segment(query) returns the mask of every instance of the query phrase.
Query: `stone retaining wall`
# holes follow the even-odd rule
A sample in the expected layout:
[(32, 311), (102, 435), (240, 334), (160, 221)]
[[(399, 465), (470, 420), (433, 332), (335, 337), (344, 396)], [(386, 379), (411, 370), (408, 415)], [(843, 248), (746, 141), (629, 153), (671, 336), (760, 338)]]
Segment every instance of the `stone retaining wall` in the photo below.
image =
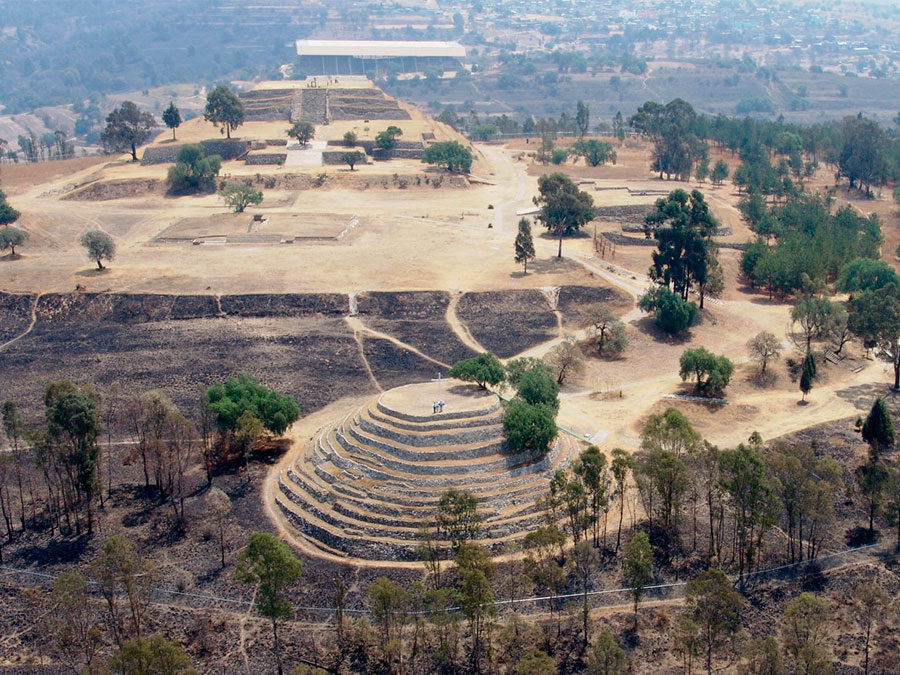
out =
[[(220, 156), (223, 161), (233, 160), (246, 153), (250, 145), (249, 141), (237, 139), (223, 139), (219, 140), (207, 140), (199, 142), (207, 156), (215, 154)], [(176, 162), (178, 153), (185, 144), (172, 145), (147, 147), (142, 156), (141, 165), (149, 165)]]
[(248, 165), (281, 165), (285, 163), (287, 157), (287, 153), (252, 153), (247, 155), (245, 162)]
[[(445, 430), (453, 433), (442, 434), (438, 433), (418, 434), (405, 434), (397, 430), (360, 417), (357, 421), (359, 428), (368, 433), (377, 435), (389, 440), (409, 446), (418, 447), (447, 446), (461, 444), (472, 444), (489, 440), (493, 437), (502, 435), (499, 418), (495, 419), (493, 425), (480, 425), (476, 427), (470, 427), (465, 430), (458, 428)], [(433, 431), (430, 426), (428, 432)]]
[[(453, 420), (486, 415), (495, 411), (500, 407), (500, 401), (498, 397), (494, 403), (481, 409), (459, 412), (440, 413), (440, 419), (445, 420)], [(410, 422), (426, 422), (434, 420), (432, 416), (419, 416), (400, 412), (389, 408), (383, 404), (380, 398), (376, 403), (377, 409), (386, 415)]]
[[(337, 151), (324, 151), (322, 154), (322, 161), (324, 165), (345, 165), (346, 163), (343, 158), (346, 153), (355, 151), (349, 148), (348, 149)], [(360, 158), (357, 163), (361, 165), (369, 163), (366, 155), (361, 152), (360, 154)]]

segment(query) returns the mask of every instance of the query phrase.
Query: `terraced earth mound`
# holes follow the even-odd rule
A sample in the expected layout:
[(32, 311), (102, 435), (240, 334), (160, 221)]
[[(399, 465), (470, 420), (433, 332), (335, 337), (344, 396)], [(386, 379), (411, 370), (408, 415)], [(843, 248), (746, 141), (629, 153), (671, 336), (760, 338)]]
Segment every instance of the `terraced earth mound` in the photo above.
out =
[[(424, 528), (434, 528), (441, 494), (452, 488), (472, 492), (484, 519), (479, 542), (498, 552), (542, 524), (545, 516), (536, 503), (545, 495), (554, 470), (567, 466), (580, 450), (572, 439), (561, 433), (548, 453), (540, 457), (511, 451), (504, 439), (501, 404), (496, 394), (453, 380), (408, 385), (389, 390), (344, 417), (320, 429), (305, 445), (299, 448), (277, 480), (269, 483), (281, 517), (319, 551), (343, 557), (382, 561), (415, 561)], [(450, 544), (437, 530), (435, 544), (449, 553)], [(443, 412), (433, 412), (433, 401), (444, 400)]]

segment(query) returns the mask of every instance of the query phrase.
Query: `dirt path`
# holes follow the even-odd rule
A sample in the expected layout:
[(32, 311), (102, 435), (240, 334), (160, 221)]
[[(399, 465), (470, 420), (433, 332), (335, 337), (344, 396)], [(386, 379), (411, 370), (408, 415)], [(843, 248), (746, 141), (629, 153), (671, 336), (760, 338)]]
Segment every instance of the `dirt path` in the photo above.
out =
[(36, 312), (39, 300), (42, 294), (41, 293), (37, 293), (34, 298), (30, 314), (30, 322), (24, 331), (20, 334), (7, 341), (4, 343), (0, 344), (0, 351), (2, 351), (9, 346), (20, 340), (30, 333), (36, 324)]
[[(406, 343), (391, 335), (372, 328), (368, 326), (356, 316), (349, 315), (345, 317), (346, 323), (353, 329), (355, 337), (359, 334), (366, 334), (370, 336), (388, 341), (395, 345), (420, 357), (444, 368), (450, 368), (449, 364), (433, 358), (425, 354), (415, 347)], [(363, 357), (364, 362), (371, 375), (367, 360)]]
[(511, 172), (515, 178), (516, 189), (514, 194), (507, 199), (495, 205), (493, 224), (496, 231), (502, 233), (513, 227), (507, 225), (507, 210), (513, 208), (525, 198), (526, 188), (526, 173), (524, 167), (519, 164), (513, 164), (505, 151), (491, 146), (484, 145), (480, 148), (486, 159), (490, 161), (495, 171), (512, 168)]
[[(360, 331), (353, 327), (353, 336), (358, 348), (358, 354), (370, 380), (374, 387), (380, 392), (384, 391), (374, 374), (369, 363), (365, 353), (363, 341), (360, 335)], [(346, 317), (348, 325), (350, 322), (350, 317)]]
[(450, 299), (445, 316), (447, 323), (456, 335), (464, 344), (477, 353), (481, 353), (489, 351), (483, 346), (473, 337), (468, 328), (459, 318), (457, 312), (457, 307), (461, 294), (451, 294)]

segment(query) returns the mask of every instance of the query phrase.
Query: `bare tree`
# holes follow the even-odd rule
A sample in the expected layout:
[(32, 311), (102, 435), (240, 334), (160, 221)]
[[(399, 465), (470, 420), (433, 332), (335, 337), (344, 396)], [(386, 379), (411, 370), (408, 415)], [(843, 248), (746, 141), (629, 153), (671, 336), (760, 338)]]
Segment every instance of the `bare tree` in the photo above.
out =
[(751, 359), (757, 361), (760, 365), (760, 373), (765, 374), (768, 363), (779, 358), (782, 347), (780, 342), (775, 335), (767, 331), (762, 331), (750, 339), (747, 343), (747, 347)]
[(886, 608), (890, 603), (890, 599), (886, 592), (879, 586), (873, 583), (864, 583), (857, 586), (854, 590), (852, 608), (855, 616), (864, 634), (864, 674), (869, 675), (871, 639), (879, 620), (883, 619)]
[(3, 428), (8, 440), (13, 460), (19, 499), (21, 528), (24, 533), (26, 527), (26, 517), (22, 469), (24, 461), (23, 449), (21, 442), (24, 429), (22, 420), (15, 403), (8, 401), (2, 405), (2, 418)]
[[(107, 458), (107, 499), (110, 495), (112, 486), (112, 446), (114, 436), (121, 431), (122, 415), (122, 398), (121, 387), (118, 381), (114, 381), (107, 389), (103, 401), (103, 417), (106, 434)], [(101, 488), (100, 493), (100, 503), (103, 507)]]
[(574, 548), (572, 556), (572, 566), (582, 585), (583, 606), (582, 611), (584, 642), (585, 651), (590, 643), (589, 630), (589, 617), (588, 590), (591, 577), (599, 566), (600, 560), (597, 550), (589, 541), (583, 540)]
[(556, 373), (556, 380), (558, 384), (562, 386), (569, 377), (575, 375), (580, 374), (584, 369), (584, 360), (579, 347), (573, 340), (567, 339), (560, 343), (549, 352), (545, 358), (546, 362), (553, 367)]
[(232, 504), (230, 499), (226, 493), (217, 487), (211, 487), (206, 496), (206, 501), (215, 520), (220, 547), (221, 567), (225, 568), (225, 525), (227, 516), (231, 510)]
[(624, 323), (616, 317), (610, 309), (600, 302), (588, 307), (582, 314), (581, 321), (582, 326), (592, 330), (593, 338), (598, 354), (602, 355), (615, 355), (624, 350), (628, 343)]
[(212, 481), (212, 472), (215, 461), (214, 451), (215, 443), (215, 415), (209, 405), (209, 400), (206, 387), (200, 386), (198, 389), (199, 417), (198, 430), (200, 435), (201, 445), (201, 454), (203, 459), (208, 486)]
[(93, 674), (97, 672), (96, 665), (103, 642), (96, 611), (89, 595), (87, 579), (78, 573), (64, 573), (54, 583), (48, 609), (44, 615), (42, 623), (46, 634), (52, 636), (56, 651), (64, 662), (71, 668), (72, 672)]

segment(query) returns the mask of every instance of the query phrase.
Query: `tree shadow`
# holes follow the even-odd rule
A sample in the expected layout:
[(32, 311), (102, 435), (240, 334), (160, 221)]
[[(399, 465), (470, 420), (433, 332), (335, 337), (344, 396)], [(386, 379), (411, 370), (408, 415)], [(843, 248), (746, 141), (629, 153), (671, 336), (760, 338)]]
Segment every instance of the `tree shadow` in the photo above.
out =
[[(590, 238), (593, 236), (591, 232), (587, 232), (582, 229), (571, 234), (563, 235), (563, 244), (565, 247), (565, 242), (569, 240)], [(558, 242), (559, 238), (558, 234), (552, 232), (552, 231), (547, 230), (542, 232), (538, 235), (541, 239)]]
[(83, 277), (99, 277), (104, 275), (110, 272), (109, 268), (105, 267), (102, 270), (95, 268), (80, 270), (76, 272), (76, 276)]
[(806, 567), (806, 572), (802, 578), (801, 588), (802, 592), (820, 593), (824, 591), (827, 585), (828, 581), (822, 570), (821, 566), (817, 561), (813, 560), (808, 563)]
[(778, 378), (778, 374), (771, 370), (771, 364), (769, 369), (764, 373), (755, 369), (750, 373), (748, 374), (745, 380), (753, 386), (760, 389), (768, 389), (773, 387), (777, 384)]
[(10, 262), (22, 259), (23, 255), (18, 253), (14, 254), (10, 253), (0, 257), (0, 262)]
[(84, 533), (83, 535), (62, 539), (55, 538), (50, 540), (43, 546), (31, 546), (22, 548), (19, 552), (20, 559), (24, 565), (50, 565), (68, 563), (80, 560), (87, 550), (92, 538)]
[(657, 342), (675, 346), (682, 345), (690, 341), (691, 335), (689, 330), (673, 335), (660, 330), (656, 323), (656, 317), (652, 314), (634, 320), (629, 323), (641, 332), (650, 337)]
[(847, 530), (844, 536), (845, 542), (849, 548), (853, 548), (877, 543), (880, 539), (880, 533), (877, 529), (872, 533), (867, 527), (859, 526), (855, 526)]
[(573, 270), (577, 265), (567, 258), (561, 258), (554, 257), (542, 259), (536, 259), (529, 263), (527, 276), (522, 269), (510, 274), (510, 278), (524, 278), (532, 274), (538, 275), (559, 273)]
[(867, 383), (836, 390), (835, 394), (840, 398), (853, 404), (856, 409), (863, 412), (869, 412), (876, 398), (882, 397), (890, 410), (895, 414), (900, 412), (900, 398), (888, 383)]

